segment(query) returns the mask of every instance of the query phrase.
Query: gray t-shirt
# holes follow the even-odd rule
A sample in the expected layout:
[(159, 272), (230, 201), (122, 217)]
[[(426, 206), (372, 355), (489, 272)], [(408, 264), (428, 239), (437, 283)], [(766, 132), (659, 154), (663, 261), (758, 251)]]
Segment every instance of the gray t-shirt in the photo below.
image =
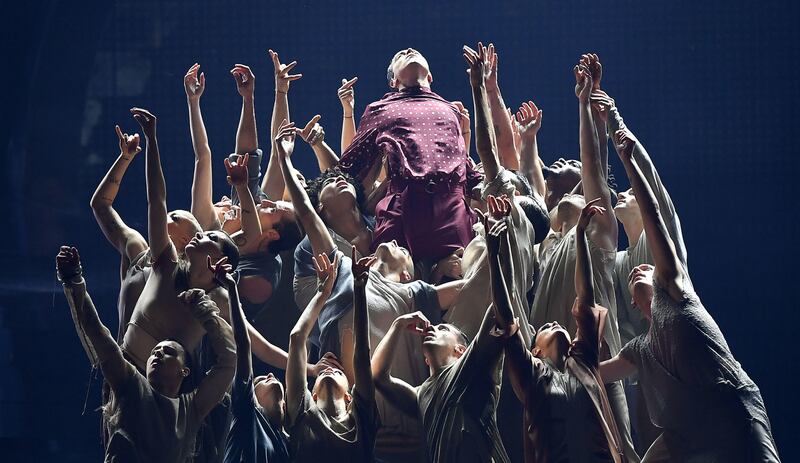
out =
[(297, 463), (316, 463), (322, 461), (360, 463), (374, 463), (374, 450), (376, 433), (380, 423), (377, 410), (371, 402), (365, 400), (355, 391), (346, 418), (341, 421), (331, 419), (318, 408), (309, 391), (306, 390), (303, 401), (299, 406), (303, 408), (296, 416), (295, 422), (290, 425), (290, 453), (293, 461)]
[(108, 428), (110, 437), (106, 451), (106, 462), (167, 462), (171, 463), (192, 461), (195, 448), (195, 439), (202, 420), (194, 405), (195, 392), (180, 395), (176, 399), (162, 395), (153, 389), (143, 375), (131, 368), (131, 373), (124, 385), (118, 392), (113, 394), (109, 404)]
[(620, 351), (620, 356), (636, 365), (652, 423), (664, 430), (664, 437), (673, 455), (685, 458), (702, 456), (710, 461), (735, 461), (761, 443), (753, 441), (749, 425), (754, 419), (769, 429), (769, 422), (759, 390), (733, 356), (722, 333), (693, 290), (685, 290), (681, 301), (674, 301), (665, 290), (656, 285), (651, 306), (652, 326), (648, 332), (633, 339)]
[(492, 462), (510, 462), (505, 450), (497, 427), (496, 412), (500, 391), (504, 340), (489, 331), (494, 325), (494, 318), (487, 315), (477, 335), (460, 358), (425, 381), (417, 390), (418, 405), (426, 438), (429, 460), (437, 463)]
[[(574, 227), (564, 235), (555, 233), (548, 237), (549, 245), (543, 252), (540, 278), (534, 300), (531, 315), (533, 326), (538, 327), (548, 322), (556, 321), (567, 329), (568, 333), (575, 333), (577, 328), (575, 320), (571, 313), (572, 306), (576, 298), (575, 279), (576, 243), (575, 237), (576, 229)], [(595, 299), (597, 304), (608, 309), (608, 315), (603, 335), (603, 339), (607, 345), (611, 356), (615, 355), (621, 347), (616, 312), (616, 300), (614, 292), (613, 273), (616, 254), (616, 249), (603, 249), (594, 243), (588, 234), (587, 239), (592, 265)]]

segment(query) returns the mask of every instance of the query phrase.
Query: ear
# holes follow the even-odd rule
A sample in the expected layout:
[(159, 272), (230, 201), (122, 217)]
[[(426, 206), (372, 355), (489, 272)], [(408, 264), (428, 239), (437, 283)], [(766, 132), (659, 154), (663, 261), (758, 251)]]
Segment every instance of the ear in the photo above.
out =
[(279, 239), (280, 239), (280, 235), (274, 228), (272, 229), (268, 229), (268, 230), (264, 232), (264, 237), (270, 241), (275, 241)]
[(352, 400), (352, 396), (349, 392), (345, 392), (344, 397), (344, 399), (347, 405), (349, 405), (350, 404)]
[(457, 344), (454, 349), (459, 358), (460, 357), (466, 352), (467, 347), (462, 344)]
[(397, 80), (398, 79), (394, 78), (389, 81), (389, 87), (393, 89), (397, 89)]
[(400, 282), (403, 283), (407, 283), (411, 281), (412, 281), (412, 277), (410, 273), (404, 269), (400, 275)]
[(541, 356), (541, 350), (540, 348), (535, 346), (534, 348), (533, 346), (532, 352), (531, 350), (533, 356), (540, 358)]
[(316, 403), (318, 396), (318, 395), (315, 391), (313, 394), (312, 392), (312, 398)]
[(429, 71), (428, 75), (427, 76), (427, 80), (429, 84), (430, 85), (433, 81), (433, 77), (431, 72)]

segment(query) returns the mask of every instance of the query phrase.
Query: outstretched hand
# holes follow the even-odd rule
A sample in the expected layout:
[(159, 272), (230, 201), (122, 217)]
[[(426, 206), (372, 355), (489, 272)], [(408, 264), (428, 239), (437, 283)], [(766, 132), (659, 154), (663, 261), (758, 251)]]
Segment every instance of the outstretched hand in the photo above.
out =
[(119, 145), (121, 154), (130, 158), (141, 152), (140, 139), (138, 132), (131, 135), (122, 132), (118, 124), (115, 128), (119, 141)]
[(78, 251), (75, 247), (61, 246), (59, 252), (56, 257), (56, 270), (59, 281), (65, 281), (82, 274), (82, 269), (80, 261), (80, 257)]
[(321, 115), (315, 115), (300, 132), (300, 137), (312, 147), (324, 141), (324, 137), (325, 133), (323, 127), (318, 123), (321, 118)]
[(354, 77), (348, 81), (347, 79), (342, 79), (342, 84), (337, 91), (337, 95), (343, 108), (344, 115), (349, 117), (353, 115), (354, 107), (354, 84), (358, 81), (358, 77)]
[(579, 63), (579, 64), (575, 66), (573, 70), (575, 75), (576, 80), (575, 93), (579, 101), (583, 103), (588, 102), (591, 94), (593, 82), (591, 72), (590, 74), (589, 68), (584, 65)]
[(221, 257), (217, 262), (213, 264), (210, 256), (207, 256), (207, 267), (214, 275), (215, 281), (221, 286), (228, 288), (237, 285), (232, 273), (233, 269), (228, 262), (228, 256)]
[(617, 152), (620, 158), (623, 162), (630, 162), (634, 148), (635, 147), (636, 139), (628, 129), (621, 129), (616, 131), (613, 137), (614, 144)]
[(607, 121), (609, 112), (610, 112), (611, 108), (615, 107), (615, 102), (605, 91), (597, 89), (599, 90), (593, 90), (590, 96), (590, 102), (594, 113), (596, 113), (603, 121)]
[(333, 262), (331, 262), (327, 255), (322, 253), (318, 256), (312, 257), (317, 275), (318, 285), (317, 291), (322, 293), (327, 296), (331, 294), (333, 286), (337, 276), (338, 268), (338, 253), (334, 258)]
[(195, 101), (199, 100), (205, 89), (205, 80), (204, 73), (201, 72), (198, 77), (198, 72), (200, 68), (200, 64), (195, 63), (187, 72), (184, 78), (184, 86), (187, 97), (190, 101)]
[(249, 154), (242, 155), (237, 155), (233, 163), (227, 158), (224, 159), (224, 163), (227, 173), (227, 182), (233, 186), (238, 186), (247, 185), (248, 179), (248, 172)]
[(291, 157), (295, 144), (297, 129), (294, 123), (288, 123), (284, 118), (278, 130), (278, 134), (275, 139), (278, 155), (284, 158)]
[(351, 270), (354, 277), (355, 281), (362, 284), (366, 283), (369, 277), (369, 270), (372, 265), (377, 259), (374, 255), (367, 256), (360, 259), (356, 259), (356, 247), (352, 245), (351, 262)]
[(130, 109), (130, 111), (133, 115), (133, 117), (140, 126), (146, 138), (154, 138), (156, 134), (156, 126), (157, 118), (152, 113), (145, 109), (135, 107)]
[(576, 228), (577, 233), (583, 233), (587, 228), (592, 218), (596, 215), (604, 215), (605, 211), (605, 208), (596, 204), (602, 199), (598, 197), (586, 203), (581, 212)]
[(465, 45), (463, 48), (463, 55), (468, 65), (467, 73), (470, 77), (470, 83), (473, 88), (479, 87), (485, 84), (486, 50), (482, 43), (479, 42), (477, 51)]
[(241, 64), (236, 64), (230, 72), (236, 83), (238, 93), (244, 98), (248, 99), (252, 99), (254, 95), (254, 85), (255, 77), (249, 66)]
[(495, 51), (494, 45), (491, 42), (485, 50), (484, 63), (484, 80), (486, 85), (487, 91), (494, 91), (498, 90), (498, 62), (499, 56)]
[(535, 137), (541, 127), (543, 111), (538, 108), (533, 101), (529, 101), (522, 104), (516, 114), (516, 120), (519, 124), (520, 135), (522, 139), (531, 140)]
[(580, 64), (587, 68), (593, 80), (592, 90), (595, 91), (599, 90), (602, 77), (602, 65), (597, 54), (591, 53), (581, 55)]
[(293, 61), (288, 64), (282, 64), (277, 53), (270, 49), (268, 53), (273, 63), (275, 77), (276, 91), (282, 93), (287, 93), (291, 82), (301, 78), (303, 74), (289, 74), (293, 68), (297, 65), (297, 61)]

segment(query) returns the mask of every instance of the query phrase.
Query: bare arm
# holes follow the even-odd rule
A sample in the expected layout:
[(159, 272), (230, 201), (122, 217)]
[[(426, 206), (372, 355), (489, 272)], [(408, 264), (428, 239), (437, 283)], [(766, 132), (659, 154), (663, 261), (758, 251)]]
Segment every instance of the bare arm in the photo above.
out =
[(134, 107), (131, 111), (135, 120), (139, 123), (144, 133), (146, 142), (146, 178), (148, 209), (148, 241), (153, 259), (158, 259), (170, 244), (167, 225), (166, 187), (161, 165), (156, 134), (156, 117), (146, 110)]
[(236, 347), (237, 356), (236, 365), (236, 377), (237, 381), (245, 381), (253, 375), (251, 351), (251, 343), (248, 331), (248, 325), (241, 306), (236, 283), (232, 276), (226, 272), (222, 276), (221, 272), (217, 271), (214, 273), (219, 282), (227, 288), (231, 315), (231, 326)]
[(301, 138), (310, 145), (316, 156), (320, 172), (323, 172), (335, 166), (339, 161), (339, 157), (333, 151), (329, 145), (324, 141), (325, 133), (323, 128), (318, 122), (322, 116), (316, 114), (300, 132)]
[(505, 331), (509, 330), (515, 322), (510, 294), (507, 286), (506, 279), (513, 276), (503, 274), (501, 258), (507, 258), (507, 256), (501, 257), (500, 247), (504, 245), (508, 247), (508, 223), (504, 220), (495, 223), (487, 233), (486, 237), (489, 262), (489, 266), (490, 282), (492, 290), (492, 296), (495, 319), (498, 326)]
[(437, 285), (436, 288), (437, 297), (440, 308), (444, 311), (451, 307), (455, 302), (466, 281), (462, 279), (457, 280)]
[(539, 154), (537, 136), (539, 130), (541, 126), (543, 111), (538, 109), (531, 100), (521, 106), (516, 115), (517, 121), (519, 123), (521, 140), (520, 155), (520, 170), (536, 192), (543, 198), (546, 192), (546, 185), (543, 174), (541, 161)]
[(673, 242), (668, 233), (660, 212), (658, 203), (652, 191), (636, 162), (632, 158), (634, 142), (625, 129), (615, 133), (617, 150), (624, 166), (640, 209), (647, 242), (652, 252), (655, 266), (654, 279), (659, 286), (668, 290), (669, 294), (676, 300), (681, 300), (683, 291), (681, 264)]
[(342, 106), (343, 112), (342, 129), (340, 147), (340, 151), (343, 152), (349, 147), (355, 135), (356, 129), (354, 118), (354, 84), (358, 81), (358, 77), (354, 77), (348, 81), (347, 79), (342, 79), (342, 84), (337, 92), (338, 97)]
[(302, 74), (290, 74), (291, 70), (296, 66), (297, 62), (293, 61), (287, 65), (282, 64), (276, 52), (269, 50), (269, 55), (273, 63), (275, 76), (275, 96), (271, 121), (271, 154), (267, 169), (263, 179), (261, 189), (271, 200), (277, 200), (282, 198), (285, 186), (279, 162), (275, 159), (276, 149), (275, 140), (282, 121), (291, 122), (288, 104), (288, 93), (291, 82), (302, 77)]
[(374, 262), (375, 257), (368, 257), (355, 261), (356, 249), (354, 245), (352, 251), (354, 295), (354, 310), (353, 314), (354, 338), (354, 350), (353, 361), (355, 378), (354, 385), (354, 393), (358, 393), (363, 399), (371, 403), (375, 401), (375, 386), (372, 378), (370, 356), (369, 323), (369, 316), (365, 289), (368, 282), (370, 265)]
[(240, 254), (245, 254), (256, 252), (258, 248), (258, 243), (262, 233), (262, 230), (257, 212), (255, 201), (248, 186), (248, 171), (249, 155), (245, 154), (243, 157), (239, 156), (238, 161), (231, 163), (227, 157), (224, 161), (227, 173), (227, 179), (228, 183), (234, 186), (240, 201), (241, 225), (242, 228), (241, 233), (234, 234), (234, 240), (239, 248)]
[(121, 153), (100, 183), (90, 201), (90, 205), (97, 222), (106, 238), (125, 259), (131, 260), (147, 248), (147, 243), (139, 232), (127, 226), (113, 207), (113, 203), (119, 190), (120, 183), (128, 167), (136, 154), (141, 151), (138, 133), (131, 136), (122, 133), (120, 127), (116, 126), (116, 131), (119, 138)]
[(510, 170), (520, 170), (520, 159), (514, 145), (512, 122), (501, 94), (497, 80), (499, 55), (495, 51), (493, 43), (486, 50), (486, 64), (484, 68), (487, 96), (496, 139), (497, 149), (501, 165)]
[(311, 243), (314, 254), (327, 254), (336, 248), (327, 228), (311, 204), (307, 194), (293, 174), (293, 167), (290, 157), (293, 150), (296, 130), (292, 124), (287, 124), (282, 126), (281, 130), (276, 137), (277, 155), (287, 188), (297, 215)]
[(184, 83), (189, 111), (190, 130), (195, 158), (195, 162), (192, 187), (192, 198), (190, 211), (204, 230), (219, 229), (220, 225), (213, 207), (212, 165), (210, 147), (200, 107), (200, 98), (205, 88), (205, 78), (203, 73), (198, 74), (200, 64), (194, 64), (187, 72), (184, 78)]
[(257, 131), (254, 104), (254, 85), (255, 77), (248, 65), (236, 64), (232, 70), (230, 71), (236, 82), (237, 90), (242, 97), (242, 108), (239, 123), (237, 130), (235, 152), (238, 154), (242, 154), (254, 152), (258, 147)]
[(407, 415), (414, 417), (418, 416), (417, 395), (415, 389), (410, 385), (401, 379), (391, 376), (391, 366), (399, 339), (404, 330), (410, 329), (420, 335), (424, 334), (424, 330), (430, 323), (420, 311), (410, 314), (402, 315), (395, 320), (386, 335), (378, 345), (372, 358), (372, 376), (375, 386), (391, 404)]
[(599, 366), (599, 373), (603, 380), (606, 384), (618, 381), (626, 378), (636, 373), (637, 369), (635, 365), (619, 355), (618, 355), (608, 360), (601, 362)]
[[(607, 113), (600, 112), (596, 106), (592, 105), (592, 111), (598, 142), (600, 161), (604, 176), (608, 177), (608, 143), (607, 120)], [(592, 52), (582, 55), (580, 62), (583, 66), (587, 68), (592, 77), (592, 93), (600, 91), (600, 86), (603, 74), (603, 69), (598, 56)]]
[(483, 76), (485, 49), (480, 45), (478, 52), (464, 46), (464, 56), (468, 63), (474, 106), (475, 131), (476, 149), (483, 165), (485, 178), (491, 181), (499, 174), (500, 165), (497, 155), (494, 150), (492, 140), (492, 133), (489, 109), (486, 101), (485, 88)]
[(108, 329), (103, 325), (98, 316), (97, 311), (86, 289), (86, 284), (81, 271), (80, 260), (77, 250), (73, 248), (62, 246), (56, 260), (59, 279), (63, 284), (63, 289), (71, 309), (78, 333), (88, 353), (93, 353), (96, 358), (91, 358), (92, 362), (98, 362), (105, 379), (113, 390), (118, 390), (135, 372), (134, 367), (124, 359), (121, 350)]
[(237, 352), (233, 337), (233, 331), (231, 327), (220, 315), (218, 307), (201, 289), (191, 289), (180, 294), (179, 298), (188, 306), (192, 314), (204, 328), (216, 361), (198, 387), (193, 398), (193, 404), (200, 417), (205, 417), (220, 401), (230, 386), (234, 376), (237, 362)]
[(307, 347), (307, 341), (322, 309), (331, 293), (337, 274), (338, 259), (336, 257), (332, 263), (325, 254), (321, 254), (319, 258), (314, 258), (319, 282), (316, 293), (300, 316), (290, 334), (288, 358), (286, 370), (286, 400), (289, 423), (293, 423), (297, 417), (295, 415), (299, 410), (307, 389), (306, 376), (306, 365), (308, 356)]
[(587, 202), (596, 198), (601, 198), (599, 205), (609, 212), (594, 222), (588, 231), (591, 238), (604, 249), (616, 249), (618, 228), (611, 203), (610, 192), (606, 184), (607, 173), (602, 166), (600, 151), (589, 99), (592, 86), (592, 77), (586, 68), (578, 64), (574, 69), (577, 83), (575, 89), (579, 102), (580, 134), (580, 148), (582, 187)]

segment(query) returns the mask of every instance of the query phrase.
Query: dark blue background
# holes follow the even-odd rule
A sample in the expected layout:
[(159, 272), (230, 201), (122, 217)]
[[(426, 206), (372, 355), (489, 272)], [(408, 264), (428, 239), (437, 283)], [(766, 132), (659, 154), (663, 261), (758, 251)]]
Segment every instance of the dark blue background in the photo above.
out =
[[(4, 3), (0, 144), (5, 157), (1, 174), (5, 237), (0, 243), (0, 459), (7, 461), (98, 461), (100, 456), (96, 382), (89, 394), (89, 410), (81, 417), (89, 369), (52, 270), (58, 245), (71, 242), (82, 251), (88, 282), (108, 326), (116, 326), (117, 256), (96, 226), (87, 203), (96, 185), (118, 152), (114, 123), (131, 132), (138, 128), (126, 109), (135, 105), (151, 109), (159, 117), (159, 138), (171, 208), (188, 208), (193, 161), (182, 78), (189, 65), (200, 62), (208, 80), (202, 104), (215, 160), (232, 151), (241, 101), (228, 71), (234, 63), (250, 64), (256, 75), (256, 107), (262, 147), (267, 145), (273, 85), (267, 48), (278, 50), (285, 61), (297, 59), (304, 77), (291, 85), (290, 100), (293, 119), (304, 122), (319, 112), (331, 146), (337, 147), (341, 119), (336, 90), (342, 77), (360, 76), (356, 87), (357, 111), (386, 92), (385, 69), (394, 51), (412, 45), (428, 57), (434, 77), (433, 89), (448, 99), (471, 100), (460, 45), (493, 40), (500, 53), (500, 82), (508, 105), (532, 98), (545, 112), (539, 143), (544, 162), (577, 154), (577, 115), (571, 70), (581, 52), (598, 52), (606, 70), (602, 85), (615, 99), (628, 124), (646, 145), (672, 195), (684, 225), (691, 274), (702, 299), (723, 330), (734, 353), (761, 388), (784, 462), (800, 458), (795, 416), (800, 407), (794, 387), (797, 366), (795, 328), (797, 321), (795, 243), (799, 230), (793, 185), (798, 167), (798, 7), (796, 2), (675, 1), (671, 2), (602, 2), (574, 1), (379, 3), (366, 1), (334, 2), (199, 2), (129, 1), (99, 3), (46, 1), (30, 5)], [(131, 226), (146, 231), (143, 160), (136, 160), (128, 172), (115, 205)], [(274, 342), (283, 345), (297, 313), (284, 292), (261, 326)], [(302, 142), (294, 159), (311, 176), (317, 165)], [(215, 164), (215, 196), (226, 191), (221, 160)], [(627, 183), (617, 160), (612, 161), (621, 186)]]

